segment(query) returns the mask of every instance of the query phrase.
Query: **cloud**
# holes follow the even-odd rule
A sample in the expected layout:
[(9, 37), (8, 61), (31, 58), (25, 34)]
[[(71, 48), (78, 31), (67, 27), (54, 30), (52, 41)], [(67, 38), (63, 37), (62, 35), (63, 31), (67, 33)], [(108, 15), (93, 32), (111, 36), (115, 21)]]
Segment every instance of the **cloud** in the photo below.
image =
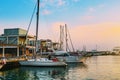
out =
[(42, 8), (44, 8), (46, 4), (45, 3), (41, 3), (40, 6)]
[[(62, 8), (62, 6), (64, 6), (66, 4), (66, 1), (65, 0), (41, 0), (41, 5), (40, 6), (41, 6), (41, 11), (44, 15), (52, 14), (51, 12), (55, 12), (61, 9), (60, 8)], [(59, 8), (59, 9), (58, 9)]]
[(96, 11), (95, 8), (91, 8), (93, 7), (89, 8), (89, 10), (87, 11), (91, 12), (95, 12)]
[(106, 7), (105, 6), (104, 4), (100, 4), (100, 5), (95, 6), (97, 7), (90, 7), (88, 8), (88, 12), (91, 13), (98, 11), (102, 8)]
[(75, 2), (81, 1), (79, 0), (72, 0)]
[[(76, 2), (80, 1), (80, 0), (41, 0), (41, 4), (40, 5), (41, 6), (41, 12), (46, 14), (47, 16), (48, 14), (53, 14), (58, 12), (64, 12), (70, 9), (70, 6), (72, 6), (75, 5)], [(49, 12), (47, 11), (46, 10), (49, 10)], [(51, 13), (51, 12), (53, 12)], [(44, 11), (45, 10), (45, 11)], [(46, 13), (47, 13), (47, 14)]]
[(52, 13), (48, 10), (43, 10), (42, 14), (44, 15), (48, 15)]
[(42, 0), (41, 3), (41, 7), (46, 7), (47, 6), (52, 7), (57, 6), (61, 6), (65, 5), (66, 1), (64, 0)]
[(58, 0), (58, 6), (66, 5), (64, 4), (67, 3), (63, 0)]

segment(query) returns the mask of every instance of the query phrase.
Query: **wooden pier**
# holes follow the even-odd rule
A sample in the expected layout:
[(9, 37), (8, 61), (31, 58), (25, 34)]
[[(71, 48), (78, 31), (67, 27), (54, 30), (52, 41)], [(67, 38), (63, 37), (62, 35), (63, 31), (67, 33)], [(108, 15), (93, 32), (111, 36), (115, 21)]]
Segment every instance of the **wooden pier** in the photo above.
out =
[(3, 63), (1, 59), (0, 62), (0, 71), (3, 71), (16, 68), (20, 66), (19, 61), (24, 60), (26, 59), (24, 58), (18, 58), (14, 59), (16, 58), (12, 58), (10, 59), (6, 59), (6, 63)]

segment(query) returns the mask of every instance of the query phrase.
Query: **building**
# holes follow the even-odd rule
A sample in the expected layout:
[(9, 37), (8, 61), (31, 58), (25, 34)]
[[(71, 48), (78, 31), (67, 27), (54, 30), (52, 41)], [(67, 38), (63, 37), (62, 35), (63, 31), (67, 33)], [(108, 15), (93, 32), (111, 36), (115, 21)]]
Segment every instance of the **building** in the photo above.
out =
[(45, 52), (51, 52), (52, 50), (52, 41), (49, 39), (41, 39), (40, 42), (40, 51)]
[(25, 54), (28, 55), (30, 54), (29, 49), (30, 48), (34, 48), (34, 46), (31, 46), (29, 42), (30, 40), (34, 40), (35, 38), (35, 36), (26, 35), (27, 31), (23, 29), (19, 28), (12, 28), (10, 29), (4, 29), (4, 34), (0, 35), (0, 57), (3, 56), (7, 56), (5, 57), (10, 56), (8, 57), (12, 56), (10, 57), (23, 55)]

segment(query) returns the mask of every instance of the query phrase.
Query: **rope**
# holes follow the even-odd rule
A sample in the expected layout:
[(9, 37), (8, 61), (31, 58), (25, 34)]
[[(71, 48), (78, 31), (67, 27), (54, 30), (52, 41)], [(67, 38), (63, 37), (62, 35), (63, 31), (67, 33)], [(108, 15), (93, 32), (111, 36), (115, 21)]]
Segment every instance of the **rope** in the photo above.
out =
[(36, 3), (31, 17), (27, 30), (26, 35), (25, 34), (26, 38), (24, 42), (25, 44), (27, 37), (28, 33), (32, 22), (35, 12), (37, 4), (38, 3)]

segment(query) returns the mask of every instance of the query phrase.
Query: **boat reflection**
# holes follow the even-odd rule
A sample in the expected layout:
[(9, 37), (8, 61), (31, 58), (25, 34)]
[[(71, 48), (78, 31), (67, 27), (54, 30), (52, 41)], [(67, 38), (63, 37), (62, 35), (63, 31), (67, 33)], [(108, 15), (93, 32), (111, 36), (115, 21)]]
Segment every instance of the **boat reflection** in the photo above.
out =
[(19, 70), (24, 73), (24, 78), (30, 79), (32, 80), (36, 80), (39, 79), (37, 80), (41, 79), (45, 80), (58, 79), (64, 79), (65, 76), (64, 76), (66, 72), (67, 69), (64, 67), (20, 67), (20, 69)]
[(88, 68), (87, 64), (83, 63), (68, 63), (68, 68), (76, 68), (87, 69)]
[(82, 71), (88, 69), (88, 66), (86, 64), (82, 63), (69, 63), (67, 67), (21, 67), (14, 69), (5, 71), (1, 71), (0, 74), (0, 80), (70, 80), (68, 79), (72, 77), (69, 75), (72, 69), (72, 71), (75, 71), (81, 69), (80, 71)]

